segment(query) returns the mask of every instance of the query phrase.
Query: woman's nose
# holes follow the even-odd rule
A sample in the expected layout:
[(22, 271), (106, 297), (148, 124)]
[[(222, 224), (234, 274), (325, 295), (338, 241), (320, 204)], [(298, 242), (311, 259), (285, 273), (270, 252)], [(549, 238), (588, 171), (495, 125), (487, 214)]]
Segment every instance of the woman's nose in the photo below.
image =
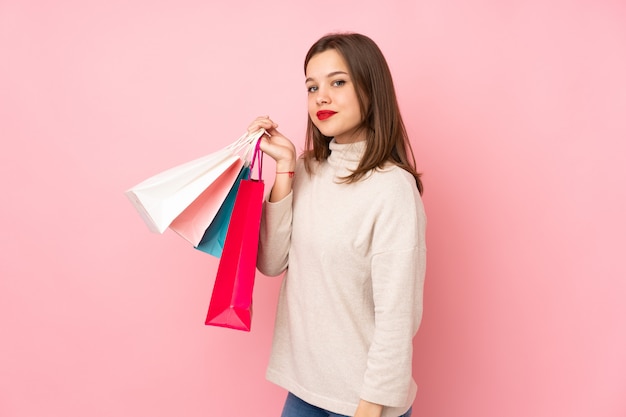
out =
[(323, 94), (319, 94), (316, 100), (317, 104), (320, 105), (327, 104), (331, 101), (330, 100), (327, 95)]
[(319, 88), (317, 92), (316, 103), (319, 105), (329, 104), (330, 103), (330, 99), (328, 94), (326, 91), (326, 87), (325, 89), (323, 86)]

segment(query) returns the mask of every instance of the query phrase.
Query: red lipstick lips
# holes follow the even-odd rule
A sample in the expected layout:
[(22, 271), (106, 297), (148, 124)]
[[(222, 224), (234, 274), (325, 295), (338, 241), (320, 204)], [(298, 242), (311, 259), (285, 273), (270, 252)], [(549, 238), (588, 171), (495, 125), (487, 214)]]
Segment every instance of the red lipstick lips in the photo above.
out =
[(321, 110), (316, 113), (317, 116), (320, 121), (325, 120), (336, 114), (336, 112), (329, 110)]

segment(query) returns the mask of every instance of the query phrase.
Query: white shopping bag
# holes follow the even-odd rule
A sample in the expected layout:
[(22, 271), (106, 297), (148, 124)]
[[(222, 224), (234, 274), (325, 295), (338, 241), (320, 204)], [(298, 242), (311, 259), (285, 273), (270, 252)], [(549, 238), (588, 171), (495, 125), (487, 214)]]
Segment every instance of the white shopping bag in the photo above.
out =
[(260, 130), (252, 134), (246, 133), (230, 145), (218, 151), (197, 159), (169, 169), (147, 179), (126, 191), (125, 193), (150, 230), (157, 233), (163, 233), (173, 221), (225, 172), (233, 172), (229, 168), (236, 164), (241, 164), (243, 154), (247, 154), (256, 143), (265, 131)]

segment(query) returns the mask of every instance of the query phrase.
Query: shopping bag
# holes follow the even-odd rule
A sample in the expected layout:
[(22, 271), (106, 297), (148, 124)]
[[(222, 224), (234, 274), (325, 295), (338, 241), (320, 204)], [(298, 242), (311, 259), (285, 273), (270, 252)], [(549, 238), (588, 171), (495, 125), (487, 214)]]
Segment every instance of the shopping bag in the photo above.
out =
[(233, 185), (236, 181), (243, 164), (243, 160), (237, 160), (186, 208), (170, 224), (169, 228), (177, 233), (189, 242), (195, 247), (199, 244), (206, 230), (218, 212)]
[(258, 162), (259, 179), (255, 180), (248, 178), (240, 181), (225, 241), (223, 252), (219, 264), (205, 324), (247, 331), (251, 329), (252, 305), (252, 298), (256, 269), (256, 262), (262, 206), (264, 195), (264, 184), (262, 178), (262, 154), (257, 143), (251, 167)]
[(246, 165), (241, 170), (237, 179), (231, 188), (226, 198), (219, 209), (213, 220), (210, 224), (196, 248), (215, 257), (221, 258), (228, 228), (232, 214), (241, 179), (249, 178), (250, 174), (250, 167)]
[(230, 167), (178, 216), (172, 222), (169, 227), (170, 228), (188, 241), (195, 247), (200, 243), (207, 229), (216, 216), (233, 186), (240, 178), (240, 174), (244, 165), (250, 165), (250, 151), (255, 148), (256, 142), (252, 142), (247, 145), (245, 152), (242, 157)]
[[(246, 151), (258, 141), (264, 130), (249, 134), (247, 132), (230, 145), (218, 151), (197, 159), (169, 169), (147, 179), (126, 191), (125, 193), (150, 230), (162, 234), (172, 222), (208, 188), (230, 168), (234, 165), (241, 162), (241, 153)], [(227, 195), (228, 186), (225, 193), (221, 194), (223, 199)], [(234, 169), (236, 175), (237, 169)]]

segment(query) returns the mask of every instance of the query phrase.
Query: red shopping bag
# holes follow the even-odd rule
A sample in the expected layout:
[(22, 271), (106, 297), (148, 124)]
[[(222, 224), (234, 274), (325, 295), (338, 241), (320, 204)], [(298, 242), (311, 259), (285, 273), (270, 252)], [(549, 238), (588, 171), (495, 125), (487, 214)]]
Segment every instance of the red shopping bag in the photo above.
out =
[(238, 189), (219, 265), (205, 324), (247, 331), (251, 329), (252, 303), (252, 295), (255, 278), (257, 253), (262, 206), (264, 195), (264, 184), (261, 177), (262, 169), (262, 153), (257, 142), (251, 166), (257, 161), (258, 165), (259, 179), (242, 179)]

